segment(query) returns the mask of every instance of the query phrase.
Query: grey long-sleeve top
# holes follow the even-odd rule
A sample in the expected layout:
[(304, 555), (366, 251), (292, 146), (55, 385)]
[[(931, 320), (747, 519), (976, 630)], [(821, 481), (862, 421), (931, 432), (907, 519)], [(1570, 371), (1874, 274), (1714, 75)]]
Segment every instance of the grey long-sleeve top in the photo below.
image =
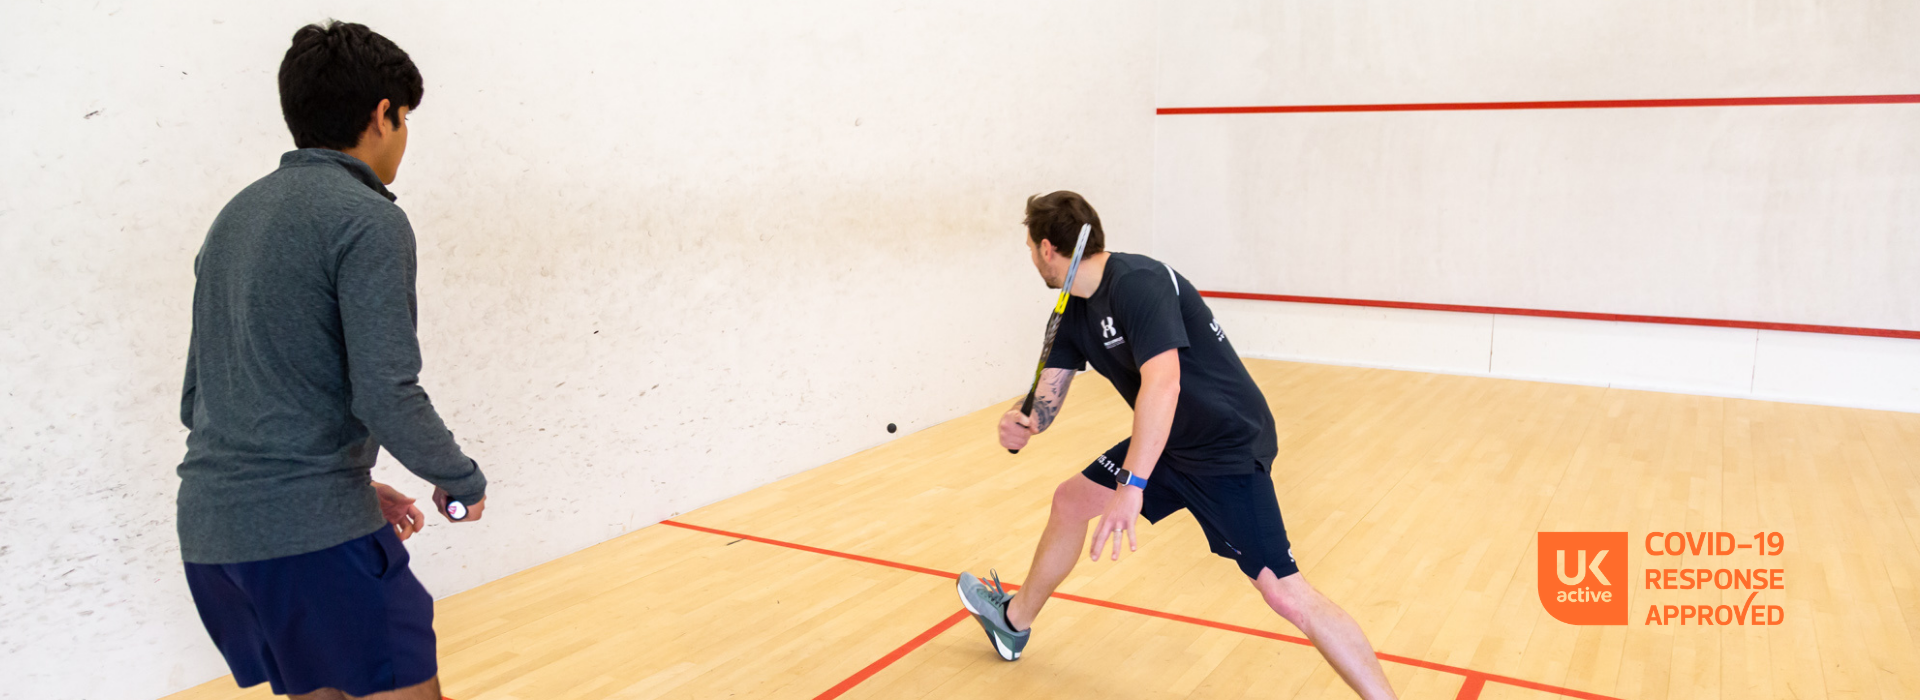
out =
[(470, 503), (485, 493), (486, 477), (455, 441), (418, 382), (421, 360), (416, 332), (416, 247), (409, 221), (368, 165), (338, 150), (304, 149), (285, 153), (277, 170), (239, 192), (216, 218), (195, 261), (193, 324), (180, 418), (189, 431), (186, 456), (179, 466), (178, 527), (184, 561), (211, 564), (253, 561), (318, 551), (373, 532), (385, 524), (369, 475), (382, 445), (414, 473)]

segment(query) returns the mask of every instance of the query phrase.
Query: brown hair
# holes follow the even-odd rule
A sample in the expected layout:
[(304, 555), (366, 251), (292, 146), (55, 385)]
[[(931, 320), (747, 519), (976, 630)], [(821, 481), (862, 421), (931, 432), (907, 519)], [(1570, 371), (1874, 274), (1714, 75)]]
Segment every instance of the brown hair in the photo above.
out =
[(1051, 242), (1058, 253), (1064, 256), (1072, 255), (1082, 226), (1090, 224), (1091, 229), (1084, 253), (1088, 255), (1104, 251), (1104, 235), (1098, 214), (1082, 196), (1070, 191), (1058, 191), (1043, 195), (1028, 197), (1023, 223), (1027, 226), (1030, 238), (1037, 246), (1042, 240)]

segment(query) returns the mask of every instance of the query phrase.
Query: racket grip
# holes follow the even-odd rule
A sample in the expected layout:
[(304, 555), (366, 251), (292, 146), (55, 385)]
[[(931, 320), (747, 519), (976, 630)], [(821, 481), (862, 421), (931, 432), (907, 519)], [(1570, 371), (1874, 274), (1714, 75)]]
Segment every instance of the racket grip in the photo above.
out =
[[(1036, 384), (1035, 388), (1030, 390), (1029, 394), (1025, 398), (1021, 409), (1021, 413), (1030, 417), (1033, 409), (1036, 398), (1038, 378), (1036, 376)], [(1020, 451), (1016, 449), (1008, 449), (1008, 453), (1017, 455)]]

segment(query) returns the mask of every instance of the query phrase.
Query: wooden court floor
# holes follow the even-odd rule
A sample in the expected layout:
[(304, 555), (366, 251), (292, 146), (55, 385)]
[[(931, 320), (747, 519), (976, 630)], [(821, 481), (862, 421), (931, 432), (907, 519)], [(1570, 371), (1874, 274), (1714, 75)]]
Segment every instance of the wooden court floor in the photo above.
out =
[[(1920, 415), (1357, 368), (1248, 361), (1273, 406), (1280, 432), (1275, 481), (1296, 555), (1309, 579), (1356, 617), (1382, 654), (1392, 683), (1405, 698), (1920, 698)], [(1353, 696), (1289, 625), (1267, 609), (1231, 562), (1211, 556), (1196, 525), (1184, 512), (1142, 530), (1141, 551), (1120, 562), (1081, 563), (1040, 619), (1023, 660), (1002, 663), (955, 599), (952, 575), (995, 568), (1010, 583), (1023, 578), (1052, 488), (1128, 432), (1128, 408), (1096, 374), (1080, 377), (1056, 426), (1015, 457), (996, 446), (992, 428), (1004, 405), (986, 409), (445, 599), (439, 604), (444, 691), (457, 700), (640, 698), (1336, 698)], [(1647, 626), (1646, 604), (1739, 604), (1749, 591), (1644, 591), (1639, 572), (1648, 567), (1760, 566), (1759, 562), (1702, 556), (1650, 557), (1638, 545), (1647, 532), (1783, 532), (1787, 588), (1761, 594), (1786, 611), (1779, 627)], [(1632, 612), (1627, 627), (1575, 627), (1549, 617), (1536, 594), (1535, 542), (1537, 531), (1629, 531)], [(221, 679), (173, 696), (185, 700), (266, 697)]]

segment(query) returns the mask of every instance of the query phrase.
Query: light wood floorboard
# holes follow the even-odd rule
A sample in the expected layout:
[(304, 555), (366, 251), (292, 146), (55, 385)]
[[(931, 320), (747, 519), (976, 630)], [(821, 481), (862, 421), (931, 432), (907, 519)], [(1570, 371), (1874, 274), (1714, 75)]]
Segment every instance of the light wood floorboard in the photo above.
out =
[[(1276, 414), (1281, 445), (1274, 478), (1294, 550), (1309, 580), (1352, 613), (1382, 652), (1621, 698), (1920, 698), (1920, 415), (1442, 375), (1249, 360)], [(653, 526), (441, 601), (438, 619), (447, 695), (460, 699), (814, 697), (956, 612), (951, 579), (667, 526)], [(1015, 457), (993, 442), (993, 425), (1005, 405), (991, 407), (675, 518), (682, 522), (950, 572), (998, 570), (1011, 583), (1023, 579), (1054, 488), (1127, 433), (1130, 411), (1100, 377), (1080, 377), (1056, 426)], [(1330, 668), (1307, 646), (1059, 599), (1049, 605), (1021, 662), (1000, 663), (970, 619), (946, 630), (848, 691), (847, 698), (1350, 697)], [(1231, 562), (1212, 556), (1191, 516), (1182, 512), (1142, 530), (1141, 550), (1121, 562), (1082, 563), (1060, 590), (1065, 593), (1284, 634), (1297, 631), (1268, 610)], [(1629, 531), (1632, 620), (1627, 627), (1574, 627), (1548, 617), (1537, 598), (1534, 548), (1539, 531)], [(1741, 604), (1747, 591), (1644, 591), (1640, 573), (1648, 567), (1743, 568), (1786, 568), (1787, 590), (1762, 592), (1759, 602), (1784, 605), (1788, 621), (1780, 627), (1660, 627), (1643, 624), (1648, 604)], [(1785, 557), (1648, 556), (1639, 542), (1650, 531), (1723, 531), (1747, 541), (1755, 531), (1784, 533)], [(1407, 698), (1455, 698), (1461, 675), (1389, 663), (1389, 677)], [(185, 700), (264, 697), (222, 680), (173, 696)], [(1493, 682), (1480, 698), (1546, 698), (1552, 694)]]

